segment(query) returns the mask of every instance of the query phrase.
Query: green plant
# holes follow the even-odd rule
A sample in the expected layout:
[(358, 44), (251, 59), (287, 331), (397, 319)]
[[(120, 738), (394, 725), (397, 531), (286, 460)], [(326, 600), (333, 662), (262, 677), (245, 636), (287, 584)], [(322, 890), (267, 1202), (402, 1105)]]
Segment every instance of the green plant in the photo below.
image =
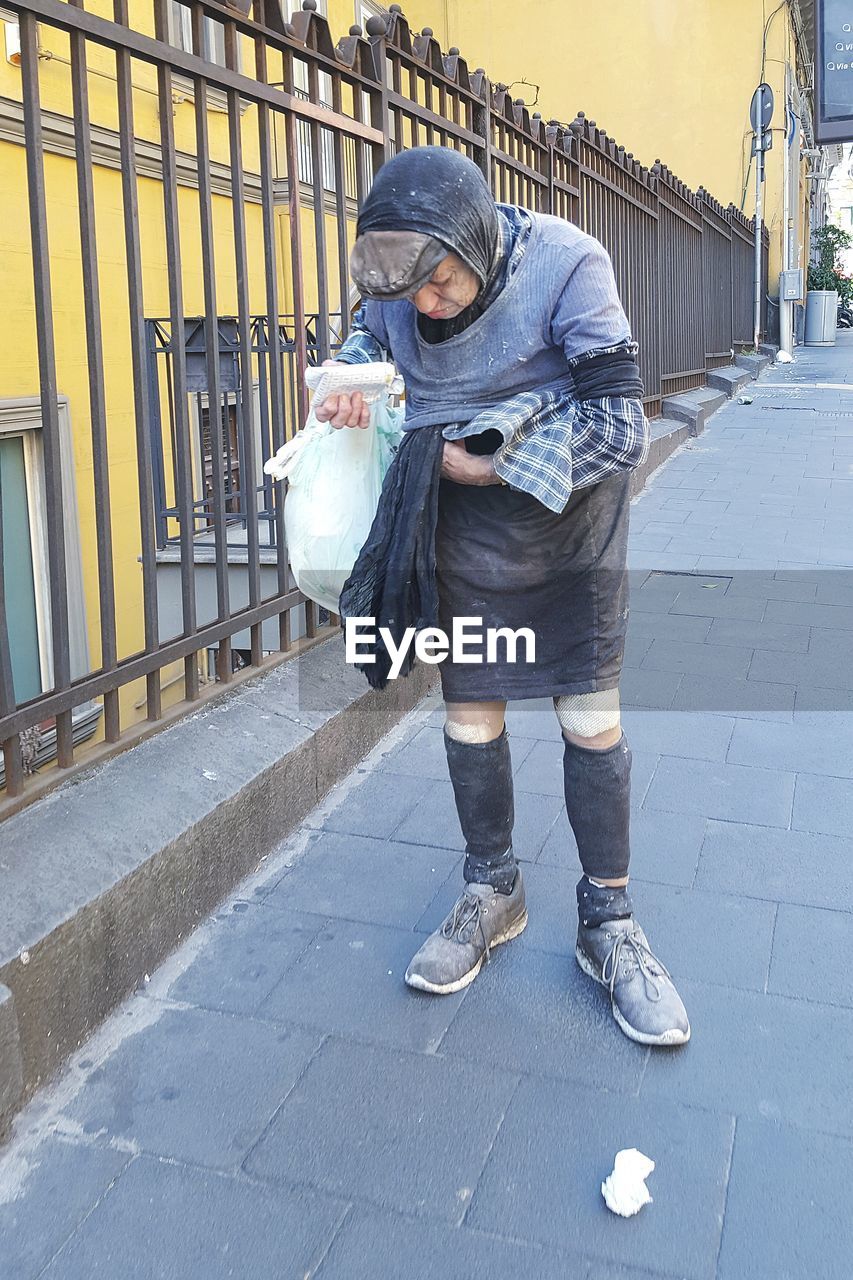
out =
[(849, 305), (853, 297), (853, 280), (839, 271), (839, 259), (841, 254), (853, 245), (853, 235), (834, 224), (826, 224), (813, 232), (812, 245), (818, 256), (818, 261), (809, 266), (807, 284), (808, 290), (828, 290), (838, 292), (843, 302)]

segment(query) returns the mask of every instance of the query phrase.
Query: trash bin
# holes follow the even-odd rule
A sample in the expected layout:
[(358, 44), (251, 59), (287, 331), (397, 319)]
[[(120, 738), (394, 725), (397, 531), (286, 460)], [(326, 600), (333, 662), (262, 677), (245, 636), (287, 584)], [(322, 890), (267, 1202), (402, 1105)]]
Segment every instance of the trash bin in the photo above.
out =
[(807, 292), (805, 322), (805, 345), (828, 345), (836, 343), (838, 296), (836, 291), (815, 290)]

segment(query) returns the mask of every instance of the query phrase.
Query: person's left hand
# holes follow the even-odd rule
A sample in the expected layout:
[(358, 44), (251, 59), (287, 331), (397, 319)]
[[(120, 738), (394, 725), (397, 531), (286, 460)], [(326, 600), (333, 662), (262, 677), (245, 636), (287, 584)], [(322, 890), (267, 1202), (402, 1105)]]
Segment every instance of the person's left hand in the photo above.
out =
[(456, 483), (472, 485), (488, 485), (500, 483), (490, 456), (469, 454), (464, 444), (447, 441), (444, 443), (441, 476)]

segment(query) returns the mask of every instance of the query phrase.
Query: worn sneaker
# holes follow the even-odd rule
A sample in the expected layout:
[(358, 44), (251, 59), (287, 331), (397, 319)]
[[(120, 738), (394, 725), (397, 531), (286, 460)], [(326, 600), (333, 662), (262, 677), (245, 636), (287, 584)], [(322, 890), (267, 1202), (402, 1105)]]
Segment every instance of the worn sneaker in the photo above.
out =
[(528, 920), (522, 876), (519, 868), (511, 894), (502, 894), (485, 884), (469, 884), (440, 927), (431, 934), (413, 958), (405, 974), (405, 982), (413, 988), (436, 994), (448, 994), (461, 990), (474, 980), (493, 947), (513, 939), (525, 929)]
[(613, 1014), (622, 1031), (635, 1042), (652, 1045), (681, 1045), (690, 1039), (690, 1027), (686, 1011), (667, 970), (654, 954), (643, 931), (632, 917), (605, 922), (594, 928), (579, 925), (576, 953), (577, 962), (585, 973), (609, 989)]

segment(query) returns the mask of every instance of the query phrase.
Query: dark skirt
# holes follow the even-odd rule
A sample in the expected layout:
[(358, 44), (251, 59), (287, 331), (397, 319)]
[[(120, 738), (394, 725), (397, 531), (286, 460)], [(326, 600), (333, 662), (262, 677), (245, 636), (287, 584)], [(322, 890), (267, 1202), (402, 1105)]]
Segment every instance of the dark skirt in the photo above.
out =
[[(440, 627), (451, 635), (454, 618), (478, 619), (470, 634), (492, 628), (529, 628), (535, 635), (535, 661), (527, 662), (524, 642), (518, 644), (515, 663), (508, 661), (508, 646), (498, 639), (492, 661), (460, 663), (447, 658), (440, 666), (444, 699), (455, 702), (522, 699), (610, 689), (619, 685), (628, 615), (627, 552), (631, 472), (622, 472), (574, 493), (563, 513), (555, 514), (529, 495), (502, 485), (476, 487), (441, 481), (436, 548)], [(488, 657), (485, 646), (471, 643), (468, 653)]]

